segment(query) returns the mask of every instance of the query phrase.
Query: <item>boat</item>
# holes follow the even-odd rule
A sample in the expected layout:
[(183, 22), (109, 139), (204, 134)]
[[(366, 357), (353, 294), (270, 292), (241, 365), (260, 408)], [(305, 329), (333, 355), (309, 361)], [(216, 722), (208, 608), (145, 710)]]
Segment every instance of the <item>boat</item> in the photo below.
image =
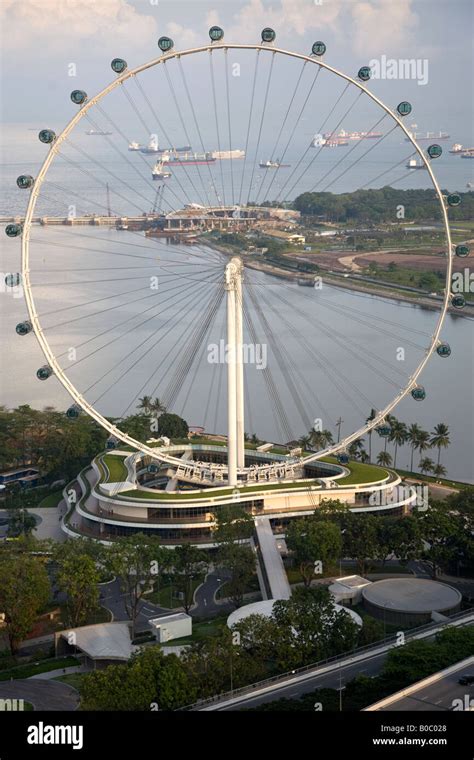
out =
[(470, 148), (465, 150), (461, 153), (461, 158), (466, 159), (474, 159), (474, 148)]
[(164, 164), (162, 161), (158, 161), (155, 165), (152, 170), (152, 176), (153, 180), (164, 180), (170, 178), (172, 175), (170, 171), (164, 168)]
[(260, 161), (259, 163), (259, 167), (263, 169), (271, 169), (288, 168), (291, 166), (288, 164), (284, 164), (280, 163), (278, 159), (275, 161), (268, 160), (264, 161)]
[(141, 146), (140, 145), (138, 142), (131, 142), (128, 146), (128, 150), (131, 151), (139, 151)]
[(170, 178), (172, 174), (169, 170), (164, 168), (164, 164), (163, 161), (158, 161), (154, 166), (152, 170), (152, 176), (153, 180), (162, 180)]
[(457, 143), (456, 142), (448, 152), (454, 154), (462, 153), (463, 149), (463, 147), (461, 144)]
[(474, 189), (474, 183), (472, 182), (467, 182), (466, 187), (468, 189)]
[(85, 132), (86, 135), (93, 136), (108, 136), (114, 134), (110, 131), (90, 129)]
[(334, 148), (337, 147), (346, 147), (349, 145), (349, 141), (341, 138), (336, 138), (338, 139), (326, 139), (322, 147)]
[(177, 150), (172, 152), (168, 151), (164, 151), (161, 158), (162, 162), (167, 162), (171, 165), (175, 166), (198, 165), (204, 165), (216, 163), (216, 158), (213, 157), (212, 153), (208, 152), (199, 154), (198, 153), (182, 152), (182, 153)]
[(422, 170), (426, 169), (426, 167), (424, 163), (420, 161), (419, 163), (416, 159), (410, 159), (408, 163), (406, 164), (406, 168), (412, 170)]
[[(413, 132), (409, 132), (411, 138), (417, 141), (445, 140), (450, 138), (450, 134), (445, 132), (440, 131), (438, 132), (429, 132), (423, 133)], [(404, 140), (410, 142), (410, 138), (406, 137)]]
[(221, 151), (212, 151), (212, 155), (214, 158), (219, 160), (224, 159), (240, 159), (245, 157), (245, 151), (240, 149), (233, 149), (235, 150)]

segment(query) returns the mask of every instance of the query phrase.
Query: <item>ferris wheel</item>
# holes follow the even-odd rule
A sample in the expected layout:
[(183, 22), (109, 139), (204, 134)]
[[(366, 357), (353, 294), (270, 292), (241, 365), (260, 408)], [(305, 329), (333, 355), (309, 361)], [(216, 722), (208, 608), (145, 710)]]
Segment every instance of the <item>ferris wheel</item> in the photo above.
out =
[[(251, 415), (274, 422), (274, 440), (292, 439), (305, 432), (316, 418), (336, 423), (336, 411), (345, 407), (354, 424), (350, 433), (304, 458), (306, 463), (333, 454), (344, 464), (349, 444), (375, 429), (383, 437), (390, 434), (387, 418), (405, 396), (421, 402), (427, 394), (419, 379), (431, 356), (448, 357), (452, 350), (440, 337), (447, 308), (464, 308), (464, 297), (451, 292), (452, 257), (468, 255), (465, 245), (452, 245), (447, 211), (461, 202), (458, 194), (443, 195), (431, 166), (443, 151), (436, 143), (422, 150), (403, 121), (413, 111), (409, 101), (387, 105), (370, 90), (371, 69), (364, 65), (351, 77), (325, 62), (326, 45), (318, 40), (308, 55), (277, 47), (275, 30), (265, 28), (257, 45), (225, 42), (222, 28), (209, 29), (210, 41), (199, 47), (177, 51), (170, 37), (159, 38), (160, 56), (132, 69), (122, 57), (110, 62), (116, 78), (94, 97), (77, 88), (69, 96), (78, 110), (60, 133), (44, 127), (38, 137), (49, 149), (37, 176), (20, 175), (17, 186), (30, 192), (24, 219), (7, 225), (6, 235), (21, 240), (21, 273), (9, 275), (8, 285), (22, 284), (28, 313), (16, 329), (19, 336), (35, 335), (47, 362), (36, 371), (40, 382), (56, 377), (74, 401), (66, 413), (72, 419), (84, 411), (115, 438), (154, 458), (158, 451), (120, 429), (120, 421), (133, 412), (140, 397), (158, 395), (168, 410), (186, 412), (191, 402), (195, 421), (215, 428), (228, 424), (227, 436), (237, 452), (233, 463), (242, 477), (246, 462), (238, 454), (245, 428), (252, 433)], [(414, 157), (430, 183), (444, 236), (444, 294), (420, 329), (409, 318), (402, 325), (384, 315), (382, 300), (373, 312), (373, 297), (361, 294), (358, 303), (347, 299), (346, 290), (299, 287), (315, 281), (310, 249), (295, 257), (297, 278), (281, 279), (279, 254), (258, 247), (259, 240), (289, 240), (297, 228), (291, 202), (306, 192), (370, 188), (383, 181), (393, 186), (411, 177)], [(234, 335), (238, 344), (266, 345), (271, 355), (268, 365), (229, 370), (225, 359), (209, 362), (209, 345), (219, 348)], [(410, 346), (410, 360), (403, 369), (380, 352), (387, 343), (398, 345)], [(344, 140), (350, 120), (364, 127)], [(162, 452), (159, 458), (177, 466), (180, 459)], [(245, 253), (236, 259), (236, 245), (245, 239)], [(325, 393), (333, 409), (325, 414)]]

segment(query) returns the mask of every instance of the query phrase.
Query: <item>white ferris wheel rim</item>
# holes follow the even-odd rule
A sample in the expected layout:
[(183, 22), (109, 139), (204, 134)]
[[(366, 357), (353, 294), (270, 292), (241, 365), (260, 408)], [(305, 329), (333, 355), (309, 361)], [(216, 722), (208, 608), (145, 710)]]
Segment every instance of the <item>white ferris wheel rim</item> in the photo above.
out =
[[(441, 207), (447, 246), (447, 262), (444, 299), (432, 337), (424, 356), (404, 386), (392, 400), (370, 420), (357, 430), (336, 443), (301, 459), (306, 464), (345, 450), (351, 443), (376, 428), (417, 385), (417, 381), (440, 341), (440, 334), (450, 302), (453, 252), (447, 209), (442, 192), (427, 157), (395, 111), (389, 107), (360, 81), (329, 65), (319, 58), (276, 47), (272, 44), (252, 44), (215, 42), (181, 51), (173, 50), (123, 73), (98, 93), (85, 102), (53, 142), (36, 178), (31, 192), (23, 225), (22, 240), (22, 282), (30, 321), (42, 351), (54, 374), (75, 402), (112, 436), (142, 453), (176, 466), (181, 462), (180, 458), (166, 454), (138, 441), (122, 431), (110, 422), (87, 401), (67, 377), (58, 362), (45, 336), (36, 311), (29, 275), (29, 240), (33, 214), (42, 184), (60, 146), (90, 109), (124, 82), (142, 72), (172, 59), (218, 49), (246, 49), (276, 53), (317, 65), (357, 87), (382, 109), (397, 123), (422, 160), (429, 175)], [(263, 465), (258, 469), (264, 469), (267, 465)]]

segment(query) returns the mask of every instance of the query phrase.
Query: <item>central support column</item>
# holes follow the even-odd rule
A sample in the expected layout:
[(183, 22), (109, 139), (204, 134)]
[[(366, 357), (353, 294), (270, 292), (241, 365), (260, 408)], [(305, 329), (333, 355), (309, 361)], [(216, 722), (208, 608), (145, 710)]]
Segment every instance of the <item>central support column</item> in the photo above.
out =
[(244, 446), (243, 423), (243, 375), (242, 352), (242, 283), (241, 279), (242, 265), (240, 258), (234, 256), (225, 268), (225, 288), (227, 292), (227, 352), (228, 426), (228, 482), (230, 486), (236, 486), (238, 482), (237, 475), (237, 468), (243, 465)]

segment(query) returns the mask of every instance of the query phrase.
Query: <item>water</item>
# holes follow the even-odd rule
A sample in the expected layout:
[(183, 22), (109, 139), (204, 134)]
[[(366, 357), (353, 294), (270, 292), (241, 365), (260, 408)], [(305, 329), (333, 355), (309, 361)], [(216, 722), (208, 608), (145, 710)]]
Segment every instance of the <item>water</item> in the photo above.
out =
[[(192, 424), (217, 432), (226, 432), (226, 367), (208, 363), (208, 347), (224, 337), (225, 316), (222, 301), (205, 331), (206, 305), (219, 290), (225, 258), (203, 247), (186, 248), (144, 239), (142, 235), (101, 228), (34, 227), (31, 236), (31, 274), (35, 301), (47, 339), (74, 385), (105, 415), (132, 414), (138, 398), (150, 392), (163, 398)], [(321, 292), (281, 282), (254, 271), (246, 271), (246, 312), (259, 342), (267, 347), (270, 376), (252, 364), (246, 365), (246, 430), (267, 439), (286, 440), (304, 434), (316, 418), (334, 432), (337, 419), (343, 417), (343, 436), (362, 425), (372, 407), (381, 408), (391, 400), (419, 363), (436, 323), (437, 314), (413, 305), (325, 286)], [(92, 125), (83, 120), (72, 142), (79, 151), (69, 146), (53, 165), (37, 205), (37, 214), (66, 214), (73, 205), (77, 214), (106, 213), (108, 183), (112, 213), (137, 214), (151, 210), (157, 189), (150, 179), (154, 157), (125, 152), (120, 159), (112, 146), (126, 148), (118, 132), (110, 139), (85, 136), (84, 131)], [(474, 481), (472, 462), (474, 431), (472, 420), (473, 395), (472, 320), (448, 315), (442, 336), (452, 347), (451, 359), (433, 358), (421, 379), (428, 393), (425, 403), (404, 400), (394, 414), (430, 430), (440, 421), (450, 425), (452, 444), (441, 456), (451, 477)], [(348, 148), (326, 149), (311, 166), (315, 151), (307, 153), (308, 172), (295, 183), (287, 181), (316, 127), (308, 115), (284, 157), (293, 168), (276, 172), (271, 193), (291, 196), (335, 180), (331, 192), (351, 191), (403, 160), (412, 149), (395, 133), (338, 180), (336, 176), (370, 146), (362, 143), (336, 168)], [(175, 170), (160, 207), (165, 211), (189, 201), (206, 203), (207, 199), (245, 200), (249, 195), (263, 200), (272, 179), (253, 162), (271, 157), (276, 136), (270, 121), (258, 145), (256, 130), (250, 135), (248, 160)], [(2, 401), (9, 408), (25, 402), (37, 407), (49, 404), (65, 410), (71, 400), (55, 377), (41, 383), (34, 374), (45, 361), (33, 336), (19, 338), (14, 326), (27, 317), (23, 298), (4, 292), (2, 330), (3, 346)], [(25, 125), (5, 125), (2, 137), (2, 214), (24, 213), (28, 195), (14, 186), (19, 173), (36, 174), (47, 149)], [(470, 178), (471, 163), (446, 153), (435, 163), (441, 186), (461, 190)], [(19, 271), (20, 241), (2, 238), (3, 272)], [(397, 187), (428, 187), (424, 171), (407, 175), (401, 168), (389, 172), (376, 186), (407, 176)], [(127, 138), (147, 142), (146, 129), (127, 113), (119, 124)], [(342, 127), (367, 130), (374, 114), (361, 112)], [(231, 147), (245, 147), (245, 122), (237, 122)], [(177, 135), (176, 142), (187, 142), (177, 119), (170, 115), (167, 130)], [(203, 137), (207, 149), (218, 149), (211, 121)], [(399, 452), (397, 464), (406, 468), (410, 459), (407, 445)], [(221, 125), (222, 149), (229, 148), (223, 121)], [(159, 277), (159, 290), (151, 290), (151, 277)], [(116, 120), (119, 109), (113, 102), (108, 110)], [(260, 307), (256, 309), (249, 296), (250, 286)], [(282, 154), (286, 131), (274, 156)], [(406, 352), (402, 362), (396, 359), (400, 347)], [(202, 149), (195, 133), (192, 147)], [(60, 130), (60, 125), (32, 125)], [(110, 127), (102, 117), (97, 126)], [(252, 341), (246, 322), (246, 341)]]

